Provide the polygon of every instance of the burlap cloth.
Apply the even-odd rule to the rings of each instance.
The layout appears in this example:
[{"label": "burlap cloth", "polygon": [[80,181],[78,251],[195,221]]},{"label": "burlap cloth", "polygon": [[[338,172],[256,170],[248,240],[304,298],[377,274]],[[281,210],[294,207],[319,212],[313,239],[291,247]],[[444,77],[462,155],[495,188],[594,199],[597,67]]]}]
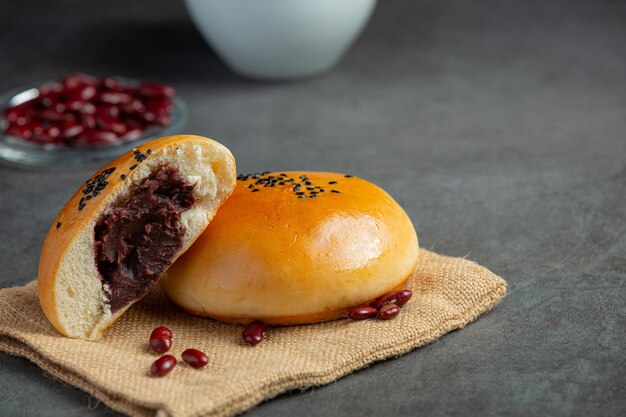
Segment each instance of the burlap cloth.
[{"label": "burlap cloth", "polygon": [[[39,306],[35,284],[0,290],[0,350],[27,358],[55,377],[87,392],[117,411],[133,416],[181,417],[204,416],[232,416],[287,390],[325,384],[376,361],[402,354],[433,341],[448,332],[462,327],[493,307],[507,292],[506,282],[485,268],[465,259],[446,257],[421,249],[419,264],[407,285],[415,294],[398,317],[390,321],[370,320],[357,322],[345,319],[322,324],[268,329],[265,340],[257,347],[249,347],[241,341],[242,328],[192,316],[181,312],[157,288],[136,304],[96,343],[62,337],[48,323]],[[184,349],[193,347],[206,351],[211,362],[204,369],[196,370],[181,362],[167,377],[157,378],[149,376],[148,369],[157,356],[149,351],[147,340],[151,330],[159,325],[167,325],[174,333],[172,353],[179,358]]]}]

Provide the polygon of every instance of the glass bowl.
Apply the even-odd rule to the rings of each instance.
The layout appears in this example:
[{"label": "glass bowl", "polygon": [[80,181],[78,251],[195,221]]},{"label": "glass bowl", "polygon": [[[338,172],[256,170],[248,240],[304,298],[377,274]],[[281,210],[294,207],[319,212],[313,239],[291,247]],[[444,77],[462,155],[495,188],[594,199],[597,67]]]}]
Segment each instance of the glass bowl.
[{"label": "glass bowl", "polygon": [[[171,113],[171,124],[167,126],[153,126],[145,130],[142,135],[131,140],[110,144],[86,147],[61,147],[49,144],[42,145],[6,134],[6,120],[0,116],[0,159],[13,163],[30,166],[54,166],[83,165],[110,160],[146,141],[180,132],[186,123],[187,117],[187,106],[177,94],[173,99],[173,109]],[[0,115],[4,114],[4,110],[8,107],[17,105],[37,97],[39,93],[37,87],[57,80],[48,80],[25,88],[13,90],[0,96]],[[141,83],[140,81],[121,77],[114,77],[123,85],[136,85]]]}]

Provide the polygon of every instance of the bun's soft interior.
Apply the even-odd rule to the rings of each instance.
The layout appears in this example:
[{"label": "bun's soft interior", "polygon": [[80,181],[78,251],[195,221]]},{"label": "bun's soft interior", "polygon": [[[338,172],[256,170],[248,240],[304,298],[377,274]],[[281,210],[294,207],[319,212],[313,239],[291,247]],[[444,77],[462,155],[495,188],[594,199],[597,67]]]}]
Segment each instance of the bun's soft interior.
[{"label": "bun's soft interior", "polygon": [[[146,179],[164,169],[175,171],[180,180],[187,185],[195,201],[175,216],[184,230],[181,244],[171,250],[171,259],[163,261],[162,265],[165,269],[180,253],[186,249],[206,226],[223,200],[231,191],[233,182],[234,162],[225,148],[205,145],[196,141],[184,141],[179,144],[163,148],[157,153],[136,166],[129,177],[106,196],[106,201],[90,220],[86,227],[82,227],[65,251],[58,268],[55,292],[58,320],[68,336],[91,339],[98,338],[104,329],[128,308],[120,303],[111,308],[111,295],[108,283],[95,275],[102,273],[102,264],[99,273],[95,255],[96,239],[96,229],[101,229],[106,217],[112,215],[116,208],[129,201],[138,188]],[[137,296],[143,295],[162,271],[154,271],[153,278],[142,287],[137,289]],[[134,301],[135,296],[129,296],[128,300]],[[132,275],[137,272],[125,271]]]}]

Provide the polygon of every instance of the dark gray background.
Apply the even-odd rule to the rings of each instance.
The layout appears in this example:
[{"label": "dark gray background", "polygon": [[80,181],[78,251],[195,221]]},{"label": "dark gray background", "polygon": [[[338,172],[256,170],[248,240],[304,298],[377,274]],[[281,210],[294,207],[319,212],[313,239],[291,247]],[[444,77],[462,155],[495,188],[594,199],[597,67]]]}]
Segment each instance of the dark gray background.
[{"label": "dark gray background", "polygon": [[[369,367],[328,386],[280,396],[246,413],[250,416],[454,415],[473,416],[512,415],[626,415],[626,370],[624,348],[626,321],[626,2],[614,1],[382,1],[360,40],[330,75],[299,83],[256,83],[237,78],[217,59],[192,26],[181,1],[1,1],[0,5],[0,91],[74,70],[166,81],[175,85],[191,107],[187,131],[216,138],[235,153],[240,172],[285,169],[334,170],[360,175],[384,187],[404,206],[415,223],[423,247],[476,260],[507,279],[511,293],[498,307],[471,325],[411,354]],[[0,168],[0,287],[24,284],[35,277],[40,245],[55,214],[91,170],[52,172]],[[0,354],[0,416],[115,416],[114,412],[79,391],[49,378],[30,362]]]}]

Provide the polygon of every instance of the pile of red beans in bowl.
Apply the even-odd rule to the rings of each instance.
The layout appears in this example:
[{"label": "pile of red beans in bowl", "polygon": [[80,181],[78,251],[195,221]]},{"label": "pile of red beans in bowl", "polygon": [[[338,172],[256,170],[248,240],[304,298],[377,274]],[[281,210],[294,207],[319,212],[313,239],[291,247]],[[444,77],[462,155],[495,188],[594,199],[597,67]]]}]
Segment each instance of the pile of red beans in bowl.
[{"label": "pile of red beans in bowl", "polygon": [[48,83],[38,87],[36,97],[24,102],[8,107],[4,111],[4,126],[6,134],[32,143],[62,147],[86,147],[116,144],[139,138],[148,128],[169,126],[172,122],[171,115],[174,106],[173,99],[176,93],[174,88],[168,85],[159,83],[145,83],[134,85],[125,84],[112,77],[106,76],[98,78],[79,73],[71,73],[54,82]]}]

